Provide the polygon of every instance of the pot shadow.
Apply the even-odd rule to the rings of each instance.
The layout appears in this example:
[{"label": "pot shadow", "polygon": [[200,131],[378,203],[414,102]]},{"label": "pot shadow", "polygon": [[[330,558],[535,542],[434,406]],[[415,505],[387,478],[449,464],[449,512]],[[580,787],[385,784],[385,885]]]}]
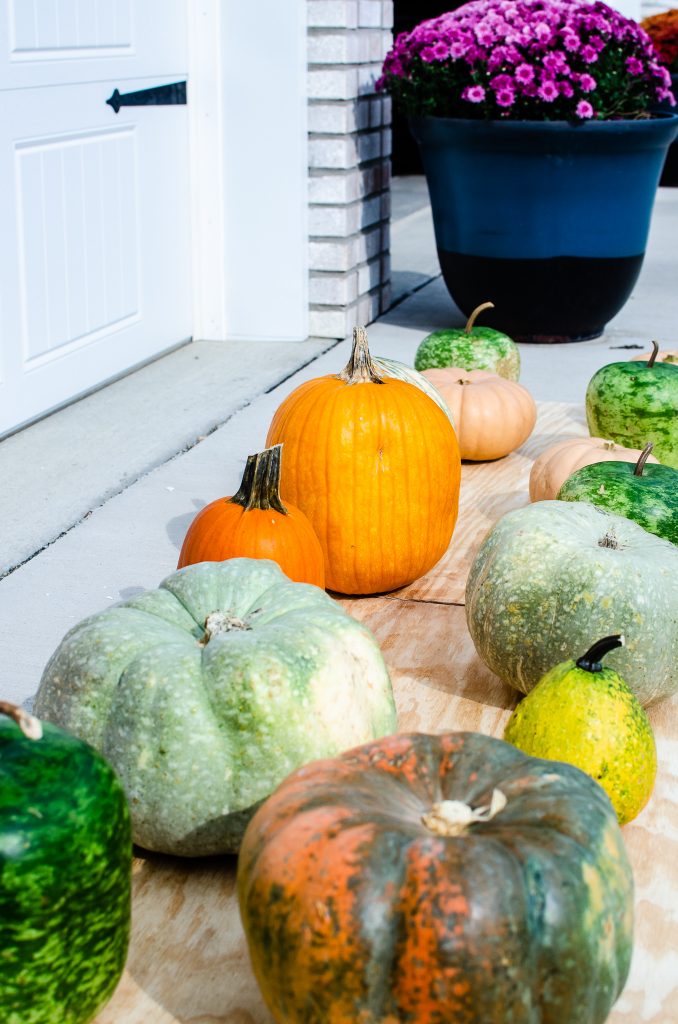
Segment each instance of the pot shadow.
[{"label": "pot shadow", "polygon": [[135,847],[133,878],[133,927],[126,971],[135,984],[149,998],[137,995],[138,1008],[149,1012],[153,1006],[160,1006],[177,1024],[194,1024],[199,1021],[222,1024],[269,1024],[272,1020],[264,1005],[250,966],[245,937],[240,920],[236,891],[237,855],[184,858],[155,853]]},{"label": "pot shadow", "polygon": [[204,508],[207,504],[206,500],[193,498],[192,501],[195,511],[184,513],[169,520],[166,525],[166,532],[171,542],[177,550],[180,550],[187,532],[197,513]]}]

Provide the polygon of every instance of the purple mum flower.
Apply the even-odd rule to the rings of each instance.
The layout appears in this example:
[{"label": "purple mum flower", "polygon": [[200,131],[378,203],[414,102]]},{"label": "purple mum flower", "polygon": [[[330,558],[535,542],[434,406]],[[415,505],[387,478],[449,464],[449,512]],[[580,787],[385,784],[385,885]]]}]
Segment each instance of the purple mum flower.
[{"label": "purple mum flower", "polygon": [[568,52],[575,52],[580,49],[581,43],[579,38],[576,34],[567,32],[563,37],[563,45]]},{"label": "purple mum flower", "polygon": [[534,68],[531,64],[523,63],[516,68],[515,75],[515,79],[521,84],[525,85],[533,81],[535,73]]},{"label": "purple mum flower", "polygon": [[584,73],[579,76],[579,84],[583,92],[590,92],[596,89],[597,83],[595,79],[590,75],[586,73]]},{"label": "purple mum flower", "polygon": [[515,94],[513,90],[505,88],[498,91],[496,95],[496,101],[499,106],[504,107],[508,107],[512,106],[515,100]]},{"label": "purple mum flower", "polygon": [[587,100],[582,100],[577,103],[576,112],[577,116],[583,119],[587,119],[592,117],[594,113],[592,105]]},{"label": "purple mum flower", "polygon": [[558,86],[552,81],[548,80],[543,82],[538,89],[538,96],[546,102],[553,102],[557,97],[559,93]]},{"label": "purple mum flower", "polygon": [[495,91],[504,90],[513,90],[514,86],[514,81],[513,77],[507,74],[501,74],[493,77],[490,81],[491,86]]},{"label": "purple mum flower", "polygon": [[481,103],[485,98],[485,89],[479,85],[473,85],[475,86],[466,87],[462,94],[462,98],[473,103]]},{"label": "purple mum flower", "polygon": [[574,94],[574,89],[570,82],[566,80],[559,80],[557,83],[559,91],[561,95],[567,98],[571,98]]},{"label": "purple mum flower", "polygon": [[581,48],[581,58],[587,63],[592,63],[597,61],[599,57],[598,51],[594,47],[589,44],[587,44]]},{"label": "purple mum flower", "polygon": [[629,56],[626,60],[626,67],[630,74],[636,76],[643,74],[644,68],[642,63],[636,56]]}]

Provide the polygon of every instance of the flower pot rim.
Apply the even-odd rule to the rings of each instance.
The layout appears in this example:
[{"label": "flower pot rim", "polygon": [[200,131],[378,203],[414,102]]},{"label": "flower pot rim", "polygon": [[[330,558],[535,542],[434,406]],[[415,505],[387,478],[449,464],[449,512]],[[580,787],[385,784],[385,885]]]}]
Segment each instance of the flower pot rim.
[{"label": "flower pot rim", "polygon": [[587,131],[607,131],[612,132],[634,128],[644,131],[653,130],[660,124],[664,126],[670,123],[678,124],[678,112],[654,110],[648,118],[638,119],[617,119],[580,121],[524,119],[490,119],[445,117],[427,114],[411,115],[409,119],[410,124],[425,122],[455,125],[472,128],[470,126],[498,128],[503,131],[524,131],[528,130],[559,131],[569,130],[578,132]]}]

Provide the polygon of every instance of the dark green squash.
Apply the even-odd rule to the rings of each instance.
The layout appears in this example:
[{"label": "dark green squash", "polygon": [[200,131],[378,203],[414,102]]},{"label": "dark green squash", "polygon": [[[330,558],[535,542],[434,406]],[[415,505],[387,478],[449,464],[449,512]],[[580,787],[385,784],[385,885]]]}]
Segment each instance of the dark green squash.
[{"label": "dark green squash", "polygon": [[645,464],[653,446],[648,442],[636,464],[624,462],[602,462],[585,466],[573,473],[561,487],[557,495],[558,500],[588,502],[598,507],[623,516],[634,521],[648,531],[678,545],[678,470],[662,464]]},{"label": "dark green squash", "polygon": [[86,1024],[111,996],[123,970],[129,939],[132,853],[130,820],[124,792],[109,764],[88,745],[49,724],[43,724],[15,706],[0,701],[0,712],[15,721],[0,720],[0,1020],[5,1024]]},{"label": "dark green squash", "polygon": [[528,757],[502,741],[474,733],[455,733],[446,736],[394,735],[351,751],[338,758],[312,763],[288,777],[258,811],[246,832],[238,865],[238,897],[255,975],[274,1020],[283,1024],[602,1024],[625,983],[631,955],[633,920],[632,877],[616,815],[605,793],[591,778],[570,765]]}]

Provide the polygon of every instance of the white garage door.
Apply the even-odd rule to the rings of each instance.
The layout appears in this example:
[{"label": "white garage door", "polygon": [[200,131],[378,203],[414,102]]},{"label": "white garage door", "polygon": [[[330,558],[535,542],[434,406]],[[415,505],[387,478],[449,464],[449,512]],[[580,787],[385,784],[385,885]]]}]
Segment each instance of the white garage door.
[{"label": "white garage door", "polygon": [[187,79],[185,0],[0,0],[0,435],[191,336],[187,106],[183,105],[123,105],[117,114],[106,103],[116,89],[123,95]]}]

